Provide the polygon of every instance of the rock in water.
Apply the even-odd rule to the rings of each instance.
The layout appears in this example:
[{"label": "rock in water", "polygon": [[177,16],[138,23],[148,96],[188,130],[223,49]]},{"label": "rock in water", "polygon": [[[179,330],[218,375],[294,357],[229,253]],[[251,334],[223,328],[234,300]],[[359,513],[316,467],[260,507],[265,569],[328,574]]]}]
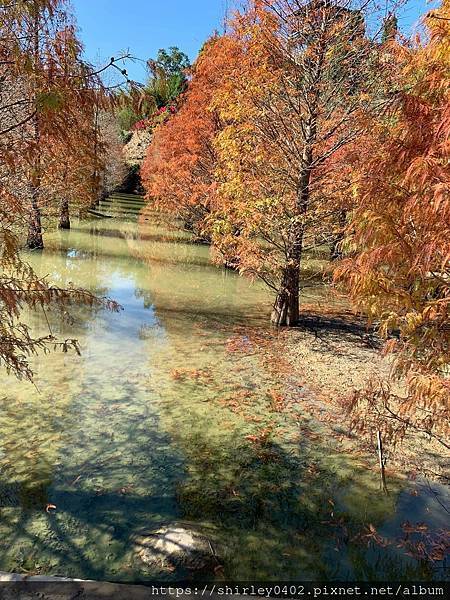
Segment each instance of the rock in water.
[{"label": "rock in water", "polygon": [[157,568],[161,570],[172,571],[179,567],[197,570],[210,569],[219,563],[211,544],[207,538],[199,532],[179,525],[172,525],[163,527],[149,534],[138,539],[136,545],[137,554],[146,565]]}]

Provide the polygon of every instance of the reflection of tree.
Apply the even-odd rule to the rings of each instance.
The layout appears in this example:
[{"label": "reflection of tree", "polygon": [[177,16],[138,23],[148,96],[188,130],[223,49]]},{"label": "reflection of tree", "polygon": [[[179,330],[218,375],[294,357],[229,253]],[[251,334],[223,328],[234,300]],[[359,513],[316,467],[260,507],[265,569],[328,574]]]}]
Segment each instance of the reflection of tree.
[{"label": "reflection of tree", "polygon": [[[107,298],[110,291],[109,287],[101,282],[101,269],[94,260],[86,260],[86,255],[78,252],[70,247],[64,247],[61,241],[61,246],[54,248],[50,243],[43,253],[29,255],[29,259],[36,273],[46,275],[51,283],[65,288],[82,283],[93,295],[99,298]],[[67,337],[77,337],[77,329],[85,330],[106,307],[100,304],[84,305],[68,300],[63,307],[50,305],[49,310],[44,312],[40,310],[30,311],[25,318],[31,322],[35,330],[45,332],[50,327],[52,333]]]},{"label": "reflection of tree", "polygon": [[[0,425],[2,429],[0,503],[4,508],[0,527],[0,567],[11,571],[21,567],[34,570],[38,562],[45,572],[54,572],[55,566],[62,574],[114,578],[114,571],[123,579],[131,556],[130,533],[175,516],[173,479],[180,475],[179,457],[173,456],[165,435],[161,434],[142,387],[144,369],[139,369],[139,378],[133,373],[145,357],[140,358],[141,344],[134,338],[127,339],[126,327],[131,321],[121,322],[121,318],[92,308],[69,307],[73,321],[61,320],[58,312],[28,314],[36,329],[47,326],[79,337],[82,355],[58,355],[36,359],[36,389],[16,381],[1,380],[0,386],[8,390],[8,397],[1,400]],[[45,251],[39,256],[31,255],[35,269],[62,283],[80,283],[97,293],[123,293],[119,285],[128,281],[130,290],[143,283],[140,278],[144,271],[128,258],[126,243],[105,243],[104,239],[85,232],[78,230],[52,236]],[[154,443],[165,450],[159,456],[149,451]],[[104,549],[114,545],[114,565]],[[45,504],[56,504],[56,511],[45,513]],[[172,460],[174,465],[166,475],[165,468]],[[116,328],[125,326],[125,336]],[[28,558],[23,563],[21,547]],[[108,326],[101,327],[104,319]]]},{"label": "reflection of tree", "polygon": [[[164,337],[160,339],[149,327],[145,332],[151,381],[160,398],[160,423],[173,437],[186,459],[188,475],[178,487],[178,499],[185,519],[210,523],[216,533],[218,546],[226,547],[225,575],[239,579],[256,573],[263,579],[268,577],[297,578],[308,576],[326,579],[348,571],[358,573],[373,561],[380,564],[379,578],[400,572],[403,562],[389,548],[368,548],[363,538],[350,542],[370,522],[378,526],[395,510],[397,484],[392,482],[392,494],[387,498],[378,492],[378,479],[364,468],[356,465],[353,457],[331,454],[324,438],[309,436],[308,428],[300,437],[300,444],[285,442],[298,429],[284,414],[273,413],[267,395],[274,385],[274,376],[255,353],[231,353],[226,351],[230,338],[244,334],[251,347],[252,335],[258,335],[260,318],[258,313],[265,300],[263,293],[231,272],[197,264],[207,256],[205,248],[147,239],[129,242],[130,252],[149,266],[145,284],[134,292],[148,306],[153,307],[164,328]],[[259,442],[261,430],[273,431],[266,442]],[[419,576],[420,569],[412,561],[408,567]]]},{"label": "reflection of tree", "polygon": [[[182,518],[211,525],[211,534],[219,549],[224,548],[225,574],[231,577],[298,577],[305,574],[326,578],[347,567],[347,559],[355,570],[366,561],[366,545],[349,542],[370,520],[377,527],[394,508],[395,482],[389,498],[377,493],[378,479],[347,456],[332,454],[324,436],[315,436],[271,406],[270,394],[275,377],[255,352],[230,352],[230,338],[244,337],[250,350],[259,325],[258,314],[243,328],[240,321],[261,306],[261,292],[233,273],[200,264],[208,258],[206,248],[149,239],[139,242],[131,225],[117,222],[117,235],[101,235],[114,227],[106,222],[94,225],[80,224],[70,232],[50,239],[45,252],[35,259],[39,270],[98,292],[114,295],[126,305],[122,316],[74,307],[77,321],[61,324],[58,315],[48,315],[51,326],[79,336],[83,355],[54,355],[40,358],[37,364],[37,390],[15,381],[1,381],[9,396],[1,401],[0,498],[2,513],[0,524],[0,568],[11,570],[20,567],[72,576],[123,580],[156,577],[133,558],[134,535]],[[56,511],[45,513],[46,503],[56,504]],[[44,326],[44,316],[35,317]]]},{"label": "reflection of tree", "polygon": [[[169,229],[156,228],[152,223],[144,222],[139,225],[139,240],[129,241],[130,252],[148,266],[148,274],[145,285],[140,293],[147,304],[153,304],[156,312],[159,316],[168,315],[167,327],[171,327],[174,321],[183,321],[188,329],[191,322],[202,320],[214,323],[249,322],[267,303],[267,297],[259,285],[251,285],[234,272],[214,266],[210,261],[209,248],[204,245],[193,244],[189,238],[183,241],[176,237],[180,234]],[[159,239],[151,238],[156,232],[159,234]]]},{"label": "reflection of tree", "polygon": [[[0,417],[3,444],[0,464],[3,477],[15,482],[15,505],[42,512],[52,500],[49,494],[62,448],[70,436],[73,402],[79,393],[84,379],[86,358],[82,355],[57,353],[51,356],[36,357],[33,361],[36,388],[25,382],[18,382],[1,373],[0,381],[6,395],[0,399],[1,406]],[[72,249],[70,234],[55,234],[44,252],[27,256],[36,273],[47,276],[50,283],[66,288],[73,284],[88,288],[99,297],[108,295],[109,288],[103,284],[101,267],[94,261],[87,261]],[[92,324],[105,309],[99,305],[79,305],[67,301],[63,308],[50,306],[45,312],[39,309],[22,313],[23,318],[37,334],[41,332],[57,334],[61,337],[78,338],[83,346],[86,334]]]}]

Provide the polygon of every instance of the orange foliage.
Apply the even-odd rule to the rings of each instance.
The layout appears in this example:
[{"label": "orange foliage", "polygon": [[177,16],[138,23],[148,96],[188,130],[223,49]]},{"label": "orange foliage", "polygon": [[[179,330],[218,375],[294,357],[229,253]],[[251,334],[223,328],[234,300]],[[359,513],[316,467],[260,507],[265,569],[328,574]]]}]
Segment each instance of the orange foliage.
[{"label": "orange foliage", "polygon": [[316,247],[330,242],[338,221],[345,219],[335,193],[348,187],[348,174],[343,172],[342,165],[347,150],[360,134],[359,115],[378,89],[378,80],[373,71],[375,49],[365,34],[363,13],[353,10],[350,2],[339,3],[339,8],[330,3],[295,0],[267,0],[260,2],[248,2],[248,10],[234,17],[230,34],[240,40],[244,50],[240,68],[223,81],[215,96],[213,105],[218,111],[225,126],[216,139],[220,199],[210,221],[213,241],[229,262],[238,266],[241,272],[262,279],[276,294],[271,321],[277,325],[293,325],[298,322],[301,287],[300,274],[307,254]]},{"label": "orange foliage", "polygon": [[[450,362],[450,173],[448,168],[450,148],[450,99],[448,84],[448,58],[450,54],[450,21],[448,17],[449,1],[445,0],[440,11],[435,11],[425,19],[430,34],[427,44],[408,50],[409,58],[402,74],[405,92],[399,93],[387,119],[376,127],[373,138],[368,140],[358,167],[360,178],[347,244],[352,254],[338,268],[335,278],[346,283],[354,302],[380,323],[379,330],[386,338],[393,331],[398,331],[398,338],[389,338],[385,350],[396,355],[396,374],[406,376],[408,387],[407,398],[397,398],[396,413],[401,422],[403,431],[411,425],[430,433],[444,434],[448,431],[450,400],[449,366]],[[388,414],[393,410],[389,403],[390,394],[384,389],[377,392],[371,389],[371,405],[381,405]]]},{"label": "orange foliage", "polygon": [[0,364],[19,377],[33,378],[28,358],[39,351],[48,351],[59,346],[65,353],[70,347],[79,352],[75,339],[57,341],[51,332],[42,337],[35,337],[27,326],[20,321],[21,310],[26,306],[31,310],[58,306],[62,309],[72,302],[118,308],[115,303],[104,302],[86,291],[53,286],[48,280],[39,278],[21,258],[19,251],[19,237],[28,226],[28,245],[35,248],[42,248],[41,209],[59,198],[60,193],[78,195],[91,188],[92,156],[87,140],[92,134],[92,109],[98,78],[92,76],[92,69],[80,60],[81,47],[75,36],[75,28],[66,24],[70,21],[64,10],[64,0],[33,0],[29,2],[4,2],[0,11],[0,74],[1,86],[0,109]]},{"label": "orange foliage", "polygon": [[214,138],[221,125],[216,111],[210,110],[210,106],[215,89],[228,71],[236,67],[238,63],[239,47],[230,37],[212,37],[206,44],[194,66],[193,77],[186,95],[182,98],[180,110],[165,124],[160,126],[155,135],[141,170],[142,180],[146,189],[150,207],[181,218],[186,226],[193,229],[199,237],[208,237],[204,220],[209,211],[216,188],[215,172],[216,162],[216,154],[213,145]]},{"label": "orange foliage", "polygon": [[48,200],[58,210],[62,208],[62,212],[69,211],[69,204],[79,208],[92,206],[96,201],[100,183],[99,178],[92,175],[99,172],[103,169],[104,147],[96,129],[96,116],[100,108],[107,109],[108,101],[97,78],[92,76],[89,67],[80,61],[82,48],[76,37],[74,26],[68,26],[57,33],[51,45],[53,54],[48,53],[46,69],[49,74],[47,84],[50,93],[57,95],[58,100],[56,108],[51,108],[41,111],[39,145],[41,168],[41,192]]}]

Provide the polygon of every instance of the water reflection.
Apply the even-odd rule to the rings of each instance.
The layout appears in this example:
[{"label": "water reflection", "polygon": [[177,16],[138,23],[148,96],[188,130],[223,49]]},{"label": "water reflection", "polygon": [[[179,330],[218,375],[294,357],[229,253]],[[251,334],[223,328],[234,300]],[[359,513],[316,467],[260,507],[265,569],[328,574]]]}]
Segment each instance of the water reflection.
[{"label": "water reflection", "polygon": [[[60,337],[78,337],[83,355],[59,354],[34,359],[37,388],[0,375],[0,505],[0,568],[90,578],[135,580],[178,576],[148,571],[132,550],[137,534],[182,518],[208,526],[221,553],[225,576],[236,579],[361,577],[426,576],[429,572],[391,547],[367,549],[366,540],[357,537],[369,522],[386,529],[386,537],[415,507],[403,502],[399,482],[390,481],[392,493],[388,498],[379,491],[378,478],[355,458],[336,452],[332,440],[326,440],[314,420],[300,411],[295,419],[276,410],[273,391],[283,386],[252,345],[256,335],[276,335],[265,327],[271,301],[262,287],[210,264],[208,247],[191,244],[188,235],[153,225],[109,220],[78,222],[72,231],[49,234],[45,252],[29,256],[36,270],[63,286],[70,282],[115,299],[125,309],[118,314],[92,308],[72,307],[70,321],[53,314],[51,326]],[[36,331],[45,331],[45,319],[37,313],[28,317]],[[310,299],[325,298],[326,291],[320,287],[310,291]],[[245,351],[229,351],[237,346]]]}]

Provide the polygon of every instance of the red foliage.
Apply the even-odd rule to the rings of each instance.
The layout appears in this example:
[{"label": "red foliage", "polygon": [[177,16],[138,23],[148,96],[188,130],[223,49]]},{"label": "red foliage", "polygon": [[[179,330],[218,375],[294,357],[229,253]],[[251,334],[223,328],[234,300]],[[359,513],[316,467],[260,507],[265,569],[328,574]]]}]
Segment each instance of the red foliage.
[{"label": "red foliage", "polygon": [[216,158],[213,140],[221,125],[216,113],[209,108],[215,90],[227,71],[237,64],[239,49],[235,41],[228,37],[213,37],[204,48],[194,67],[193,78],[177,112],[171,106],[167,110],[174,115],[167,123],[156,131],[155,136],[142,167],[142,179],[147,192],[147,197],[152,207],[179,217],[192,227],[198,235],[204,235],[204,220],[210,209],[210,205],[216,189],[215,171],[216,165]]},{"label": "red foliage", "polygon": [[408,53],[400,83],[405,90],[397,95],[387,119],[376,125],[373,136],[365,141],[358,167],[360,177],[348,242],[353,254],[337,269],[336,278],[346,282],[355,303],[380,323],[379,332],[386,337],[395,329],[399,337],[389,339],[384,350],[396,354],[396,374],[406,376],[408,388],[406,398],[396,398],[397,406],[391,404],[389,390],[370,389],[369,403],[392,421],[394,411],[404,431],[411,426],[432,434],[437,432],[445,437],[449,425],[450,383],[448,377],[450,361],[450,323],[449,319],[450,297],[450,174],[448,168],[450,148],[450,98],[448,88],[448,66],[450,21],[443,16],[448,13],[449,1],[445,0],[441,14],[430,15],[426,21],[430,31],[430,39],[425,45],[410,49],[397,48],[397,52]]}]

